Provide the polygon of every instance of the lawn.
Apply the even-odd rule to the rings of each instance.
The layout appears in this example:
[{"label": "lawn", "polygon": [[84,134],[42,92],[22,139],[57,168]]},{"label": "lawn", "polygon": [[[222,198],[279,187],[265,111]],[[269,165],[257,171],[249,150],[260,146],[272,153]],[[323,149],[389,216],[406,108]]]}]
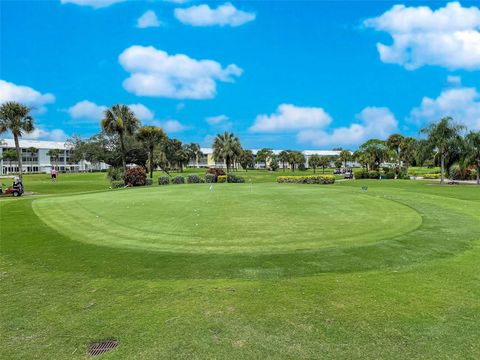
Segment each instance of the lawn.
[{"label": "lawn", "polygon": [[275,179],[282,172],[248,171],[245,184],[214,184],[212,191],[207,184],[176,185],[110,190],[104,174],[61,174],[55,185],[44,174],[25,177],[26,190],[46,195],[0,200],[1,252],[0,285],[1,318],[0,359],[87,359],[86,348],[93,341],[114,338],[121,342],[118,348],[99,357],[105,359],[229,359],[300,358],[475,359],[480,357],[480,189],[475,186],[442,186],[429,181],[387,180],[338,181],[335,185],[276,184]]}]

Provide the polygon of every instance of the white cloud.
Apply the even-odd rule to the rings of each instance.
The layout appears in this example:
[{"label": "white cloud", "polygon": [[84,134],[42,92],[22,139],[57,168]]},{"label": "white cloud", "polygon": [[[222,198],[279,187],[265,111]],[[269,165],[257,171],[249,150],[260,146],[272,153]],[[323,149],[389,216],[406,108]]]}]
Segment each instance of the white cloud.
[{"label": "white cloud", "polygon": [[134,113],[138,119],[144,121],[148,121],[153,120],[154,116],[154,114],[152,111],[142,104],[136,103],[138,104],[134,104],[128,105],[129,107]]},{"label": "white cloud", "polygon": [[210,125],[218,125],[225,122],[229,119],[228,116],[221,114],[223,115],[213,116],[205,118],[205,121]]},{"label": "white cloud", "polygon": [[153,124],[160,127],[168,133],[169,132],[181,132],[189,129],[189,127],[183,124],[177,120],[171,119],[169,119],[164,121],[156,120],[153,121]]},{"label": "white cloud", "polygon": [[100,8],[107,7],[114,4],[126,1],[127,0],[61,0],[62,5],[63,4],[67,4],[69,3],[81,6],[87,6],[95,8]]},{"label": "white cloud", "polygon": [[250,127],[250,131],[257,132],[281,132],[317,128],[322,128],[328,125],[333,120],[330,116],[323,108],[313,107],[300,107],[289,104],[280,104],[275,113],[269,115],[265,114],[258,115],[255,120],[254,124]]},{"label": "white cloud", "polygon": [[34,131],[28,134],[25,134],[21,137],[24,139],[29,139],[38,140],[36,139],[55,141],[65,141],[68,137],[66,133],[61,129],[45,130],[39,127],[38,127],[34,129]]},{"label": "white cloud", "polygon": [[138,18],[137,23],[137,27],[140,28],[159,27],[161,24],[155,12],[151,10],[147,10],[142,16]]},{"label": "white cloud", "polygon": [[183,9],[184,8],[177,8],[174,12],[176,18],[182,23],[194,26],[211,26],[215,25],[224,26],[230,26],[234,27],[242,25],[255,19],[256,14],[243,11],[236,8],[230,3],[226,3],[214,9],[208,5],[204,4]]},{"label": "white cloud", "polygon": [[369,139],[374,138],[384,139],[397,130],[398,122],[390,110],[384,107],[366,107],[355,117],[359,120],[347,127],[342,127],[336,128],[330,131],[322,130],[302,130],[297,135],[297,140],[301,143],[308,143],[314,146],[341,146],[358,145]]},{"label": "white cloud", "polygon": [[437,98],[424,97],[419,107],[414,108],[411,112],[411,119],[420,124],[425,124],[429,122],[436,121],[446,116],[450,116],[458,122],[462,123],[472,130],[480,130],[480,95],[476,88],[469,88],[461,87],[443,90]]},{"label": "white cloud", "polygon": [[182,54],[170,55],[166,52],[155,48],[151,46],[147,47],[135,45],[123,51],[119,58],[120,63],[126,71],[130,72],[130,77],[123,82],[124,89],[139,96],[148,96],[184,99],[202,99],[213,98],[216,94],[216,81],[233,82],[233,77],[242,75],[242,69],[232,63],[224,69],[218,62],[211,60],[196,60]]},{"label": "white cloud", "polygon": [[46,111],[46,104],[54,103],[55,99],[54,95],[49,93],[43,94],[36,90],[30,87],[17,85],[13,83],[4,80],[0,80],[0,104],[9,101],[15,101],[26,105],[30,107],[39,114]]},{"label": "white cloud", "polygon": [[[86,119],[93,120],[97,121],[102,119],[107,106],[97,104],[87,100],[83,100],[70,107],[67,111],[73,119]],[[142,104],[138,103],[127,105],[134,113],[139,120],[144,121],[148,121],[153,120],[154,116],[153,112]]]},{"label": "white cloud", "polygon": [[454,69],[480,69],[480,9],[474,6],[467,8],[456,2],[451,2],[444,7],[434,10],[426,6],[412,7],[407,7],[403,5],[396,5],[379,17],[368,19],[364,22],[365,26],[389,33],[392,37],[393,41],[392,45],[377,43],[377,47],[382,61],[386,63],[392,63],[401,65],[408,69],[413,70],[425,65],[434,65]]},{"label": "white cloud", "polygon": [[74,119],[88,119],[99,120],[103,118],[104,112],[108,107],[102,105],[98,105],[88,100],[84,100],[77,103],[71,107],[67,110],[70,115]]}]

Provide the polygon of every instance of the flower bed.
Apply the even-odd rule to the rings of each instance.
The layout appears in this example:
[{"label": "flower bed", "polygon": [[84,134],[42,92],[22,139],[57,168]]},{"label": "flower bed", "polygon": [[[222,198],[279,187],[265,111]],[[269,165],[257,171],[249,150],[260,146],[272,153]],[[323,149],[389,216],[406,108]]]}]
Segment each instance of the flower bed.
[{"label": "flower bed", "polygon": [[277,183],[289,183],[310,184],[333,184],[335,181],[335,176],[331,175],[312,175],[308,176],[281,176],[277,177]]}]

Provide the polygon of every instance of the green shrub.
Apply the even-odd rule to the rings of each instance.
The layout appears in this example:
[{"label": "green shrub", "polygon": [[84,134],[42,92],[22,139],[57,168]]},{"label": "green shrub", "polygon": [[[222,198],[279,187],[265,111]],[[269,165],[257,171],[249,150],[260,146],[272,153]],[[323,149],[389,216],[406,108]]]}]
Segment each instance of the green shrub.
[{"label": "green shrub", "polygon": [[147,178],[145,184],[147,186],[149,186],[153,185],[153,179],[149,178]]},{"label": "green shrub", "polygon": [[158,179],[158,184],[161,185],[168,185],[170,182],[170,178],[167,176],[159,176]]},{"label": "green shrub", "polygon": [[182,176],[174,176],[172,180],[172,184],[184,184],[185,182],[185,178]]},{"label": "green shrub", "polygon": [[440,174],[439,173],[427,174],[429,173],[423,175],[424,180],[425,179],[438,179],[440,178]]},{"label": "green shrub", "polygon": [[277,182],[280,183],[290,183],[311,184],[333,184],[335,181],[335,176],[331,175],[312,175],[310,176],[281,176],[277,177]]},{"label": "green shrub", "polygon": [[355,170],[354,173],[354,178],[357,179],[361,179],[368,178],[368,172],[362,169],[363,170]]},{"label": "green shrub", "polygon": [[118,188],[122,188],[126,185],[124,185],[124,181],[122,180],[115,180],[111,181],[111,188],[114,189]]},{"label": "green shrub", "polygon": [[227,176],[225,175],[219,175],[217,178],[217,182],[220,183],[225,183],[227,180]]},{"label": "green shrub", "polygon": [[403,171],[402,171],[398,173],[397,178],[397,179],[406,180],[410,180],[410,177],[408,173]]},{"label": "green shrub", "polygon": [[244,183],[245,181],[243,177],[234,175],[235,174],[227,174],[227,182],[230,183]]},{"label": "green shrub", "polygon": [[368,171],[368,178],[371,179],[378,179],[380,178],[380,174],[379,171]]},{"label": "green shrub", "polygon": [[396,176],[395,172],[390,171],[388,172],[384,175],[385,180],[386,179],[395,179],[395,174]]},{"label": "green shrub", "polygon": [[214,174],[207,173],[205,176],[205,182],[208,183],[215,183],[216,181],[216,175]]},{"label": "green shrub", "polygon": [[202,180],[199,175],[195,174],[189,174],[187,178],[187,183],[191,184],[196,183],[201,183],[201,179]]},{"label": "green shrub", "polygon": [[298,170],[302,171],[306,171],[307,170],[305,164],[301,163],[298,165]]},{"label": "green shrub", "polygon": [[138,167],[133,167],[127,170],[124,177],[125,184],[126,184],[130,186],[144,186],[146,183],[146,173],[144,169],[140,167],[136,166]]},{"label": "green shrub", "polygon": [[123,181],[124,176],[123,172],[123,169],[119,168],[117,168],[110,166],[107,170],[107,178],[111,181]]}]

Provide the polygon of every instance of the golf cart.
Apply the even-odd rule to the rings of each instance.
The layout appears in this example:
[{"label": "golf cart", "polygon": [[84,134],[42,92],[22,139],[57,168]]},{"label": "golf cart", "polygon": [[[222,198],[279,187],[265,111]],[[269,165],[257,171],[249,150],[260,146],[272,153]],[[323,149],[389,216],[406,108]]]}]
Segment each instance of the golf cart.
[{"label": "golf cart", "polygon": [[0,187],[0,195],[5,196],[9,196],[18,197],[22,195],[24,191],[23,189],[23,185],[20,179],[16,178],[15,178],[13,182],[12,186],[8,187],[4,192],[3,190],[3,186],[7,186],[1,182]]}]

